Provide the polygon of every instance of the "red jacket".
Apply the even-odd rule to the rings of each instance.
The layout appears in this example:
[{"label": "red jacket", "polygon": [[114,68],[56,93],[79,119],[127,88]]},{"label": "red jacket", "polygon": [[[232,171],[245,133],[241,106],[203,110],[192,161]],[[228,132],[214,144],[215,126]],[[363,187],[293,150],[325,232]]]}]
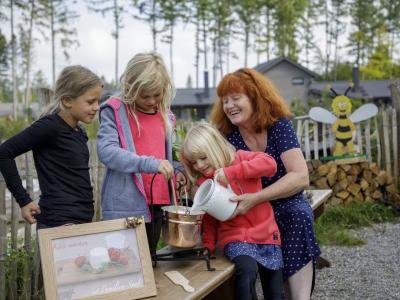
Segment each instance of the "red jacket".
[{"label": "red jacket", "polygon": [[[227,221],[221,222],[206,213],[203,219],[203,230],[202,237],[204,247],[208,247],[213,252],[215,249],[215,245],[217,240],[222,251],[227,243],[236,241],[259,244],[271,244],[280,245],[281,241],[278,227],[275,221],[273,210],[271,204],[267,201],[259,204],[252,208],[244,215],[239,215],[232,219]],[[277,168],[275,160],[270,156],[262,152],[252,152],[240,150],[236,152],[235,159],[231,166],[224,168],[225,174],[233,190],[237,195],[257,192],[262,189],[261,180],[261,176],[273,176],[276,172]],[[201,184],[207,178],[203,177],[198,180],[197,184]]]}]

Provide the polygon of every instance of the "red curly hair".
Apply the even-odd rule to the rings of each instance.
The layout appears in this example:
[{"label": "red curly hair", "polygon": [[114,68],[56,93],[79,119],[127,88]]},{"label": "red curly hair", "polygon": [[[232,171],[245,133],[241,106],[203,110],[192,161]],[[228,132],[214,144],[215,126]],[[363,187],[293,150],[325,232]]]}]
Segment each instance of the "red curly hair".
[{"label": "red curly hair", "polygon": [[234,72],[225,75],[217,87],[217,95],[219,99],[214,103],[209,120],[224,134],[232,132],[234,126],[225,114],[223,110],[222,98],[233,93],[238,93],[247,95],[252,105],[253,110],[252,121],[252,126],[255,132],[259,133],[264,129],[271,127],[280,117],[285,117],[290,118],[292,115],[287,105],[282,97],[273,83],[262,74],[253,69],[247,68],[242,68]]}]

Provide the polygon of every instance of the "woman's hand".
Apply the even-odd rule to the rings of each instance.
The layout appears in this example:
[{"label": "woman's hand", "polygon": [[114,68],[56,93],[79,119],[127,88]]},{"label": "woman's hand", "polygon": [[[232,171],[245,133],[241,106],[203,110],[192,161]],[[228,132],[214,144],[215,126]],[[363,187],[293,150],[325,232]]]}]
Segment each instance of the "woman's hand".
[{"label": "woman's hand", "polygon": [[245,193],[247,194],[238,195],[230,198],[230,200],[234,202],[238,202],[238,204],[231,218],[229,219],[232,219],[238,215],[243,215],[245,214],[258,203],[257,193]]},{"label": "woman's hand", "polygon": [[225,185],[229,184],[228,183],[228,180],[222,168],[215,170],[214,175],[214,180],[216,180],[216,181]]},{"label": "woman's hand", "polygon": [[173,167],[169,161],[167,160],[162,160],[158,168],[158,172],[161,173],[168,181],[174,175],[174,171]]},{"label": "woman's hand", "polygon": [[40,208],[37,203],[32,201],[32,202],[29,203],[21,208],[21,214],[24,219],[29,223],[32,224],[36,223],[36,219],[35,216],[36,214],[40,214],[41,212]]}]

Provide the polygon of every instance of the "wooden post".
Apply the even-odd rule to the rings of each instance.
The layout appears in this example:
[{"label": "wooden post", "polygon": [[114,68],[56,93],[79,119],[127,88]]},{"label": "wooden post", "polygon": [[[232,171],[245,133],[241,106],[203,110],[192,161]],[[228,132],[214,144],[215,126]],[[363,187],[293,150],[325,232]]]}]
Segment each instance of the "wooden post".
[{"label": "wooden post", "polygon": [[357,142],[358,152],[362,154],[363,152],[363,148],[362,137],[361,133],[362,133],[361,125],[362,124],[358,123],[356,125],[356,136]]},{"label": "wooden post", "polygon": [[297,119],[297,126],[296,133],[299,144],[301,145],[302,141],[301,142],[302,134],[302,121],[301,119]]},{"label": "wooden post", "polygon": [[388,174],[392,175],[391,166],[390,143],[389,134],[389,125],[387,111],[385,108],[383,111],[382,120],[383,118],[383,134],[384,140],[383,144],[386,145],[385,148],[385,164],[386,168],[385,168]]},{"label": "wooden post", "polygon": [[335,146],[335,138],[332,131],[332,127],[330,124],[328,128],[329,136],[329,143],[331,151],[331,155],[333,155],[333,151]]},{"label": "wooden post", "polygon": [[380,134],[380,128],[378,127],[378,123],[376,115],[374,118],[374,124],[376,133],[377,151],[377,163],[380,168],[382,168],[382,153],[381,149]]},{"label": "wooden post", "polygon": [[52,97],[53,95],[53,91],[47,88],[38,88],[37,91],[38,99],[38,103],[40,112],[39,115],[48,107],[51,102]]},{"label": "wooden post", "polygon": [[323,156],[326,157],[327,155],[327,148],[326,131],[326,124],[322,123],[322,140],[323,152]]},{"label": "wooden post", "polygon": [[[25,222],[24,235],[24,247],[27,254],[23,272],[24,284],[24,295],[25,299],[30,299],[31,295],[31,282],[32,264],[31,249],[32,251],[31,234],[31,225],[27,222]],[[31,171],[32,163],[31,165],[32,157],[31,152],[25,153],[25,171],[26,189],[28,194],[34,199],[33,178],[32,169]]]},{"label": "wooden post", "polygon": [[318,123],[316,121],[312,121],[313,123],[313,136],[314,142],[313,140],[314,146],[314,158],[315,160],[319,160],[319,151],[318,134]]},{"label": "wooden post", "polygon": [[[400,82],[398,79],[397,81],[393,81],[390,86],[391,90],[392,102],[392,104],[395,110],[396,120],[400,120]],[[397,163],[396,171],[398,175],[399,174],[399,170],[400,152],[398,149],[399,145],[397,144],[395,147],[397,155],[393,158]],[[397,139],[396,137],[397,142],[400,141],[400,131],[397,127],[397,123],[395,123],[397,135]],[[398,178],[395,179],[398,180]],[[399,184],[399,182],[396,183]]]},{"label": "wooden post", "polygon": [[366,154],[368,159],[371,159],[371,143],[370,126],[370,119],[368,119],[367,121],[366,119],[365,131],[366,149]]},{"label": "wooden post", "polygon": [[6,300],[6,283],[5,262],[7,254],[7,225],[6,204],[6,199],[5,197],[6,187],[4,179],[0,172],[0,300]]},{"label": "wooden post", "polygon": [[305,151],[305,155],[306,161],[307,161],[311,159],[310,146],[309,129],[309,120],[305,120],[305,133],[304,137]]},{"label": "wooden post", "polygon": [[392,142],[393,148],[393,158],[394,162],[393,167],[393,175],[395,182],[395,183],[398,188],[399,179],[398,181],[399,173],[399,161],[398,157],[399,153],[398,148],[399,147],[398,142],[398,136],[397,117],[397,113],[395,109],[391,109],[392,121],[392,134],[393,144]]},{"label": "wooden post", "polygon": [[[19,249],[17,249],[18,235],[19,207],[14,197],[11,197],[11,250],[15,252]],[[9,298],[14,300],[18,299],[17,294],[17,260],[12,260],[10,263],[10,274],[9,285],[10,289]]]},{"label": "wooden post", "polygon": [[97,179],[96,177],[98,189],[97,190],[97,197],[98,201],[95,207],[97,219],[95,220],[100,221],[101,219],[101,193],[103,180],[104,174],[105,169],[103,164],[99,161],[98,162],[97,168],[98,166]]},{"label": "wooden post", "polygon": [[100,208],[99,210],[100,204],[101,204],[99,195],[100,195],[99,191],[100,187],[99,180],[99,162],[96,149],[96,140],[94,139],[89,139],[88,146],[89,146],[90,156],[90,168],[91,180],[93,188],[94,206],[94,212],[93,221],[99,221],[101,216],[100,215]]}]

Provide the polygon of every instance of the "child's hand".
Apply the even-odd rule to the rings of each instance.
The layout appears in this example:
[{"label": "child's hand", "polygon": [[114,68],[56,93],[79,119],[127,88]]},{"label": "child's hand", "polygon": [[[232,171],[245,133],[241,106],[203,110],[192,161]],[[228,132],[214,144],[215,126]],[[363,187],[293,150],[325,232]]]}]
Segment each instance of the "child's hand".
[{"label": "child's hand", "polygon": [[158,172],[164,175],[164,176],[168,181],[174,175],[174,171],[173,167],[169,161],[167,160],[162,160],[158,168]]},{"label": "child's hand", "polygon": [[32,202],[29,203],[21,208],[21,214],[24,219],[29,223],[32,224],[36,223],[36,220],[34,216],[37,214],[40,214],[41,212],[40,208],[37,203],[32,201]]},{"label": "child's hand", "polygon": [[215,181],[225,184],[223,185],[227,185],[228,184],[228,180],[222,168],[218,169],[217,169],[214,174],[214,180],[217,180]]}]

